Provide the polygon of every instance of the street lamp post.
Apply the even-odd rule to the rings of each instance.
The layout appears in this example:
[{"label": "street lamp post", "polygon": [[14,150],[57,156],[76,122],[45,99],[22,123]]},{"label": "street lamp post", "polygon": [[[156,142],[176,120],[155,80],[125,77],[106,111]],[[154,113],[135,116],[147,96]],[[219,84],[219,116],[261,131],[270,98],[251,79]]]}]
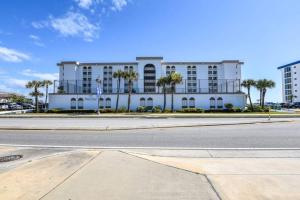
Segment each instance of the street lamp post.
[{"label": "street lamp post", "polygon": [[97,114],[100,115],[100,109],[99,111],[100,104],[99,106],[100,102],[100,96],[102,92],[101,89],[101,80],[99,76],[96,80],[97,86]]}]

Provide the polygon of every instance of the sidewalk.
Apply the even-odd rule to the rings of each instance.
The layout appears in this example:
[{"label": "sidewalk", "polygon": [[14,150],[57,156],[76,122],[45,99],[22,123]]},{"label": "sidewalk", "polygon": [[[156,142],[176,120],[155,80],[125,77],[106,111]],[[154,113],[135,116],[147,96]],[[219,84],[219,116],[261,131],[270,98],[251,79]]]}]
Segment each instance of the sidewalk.
[{"label": "sidewalk", "polygon": [[2,118],[0,121],[0,130],[87,130],[96,131],[119,130],[147,129],[158,128],[190,127],[212,126],[229,125],[251,124],[260,123],[274,123],[283,122],[300,121],[300,119],[271,119],[271,120],[259,118],[190,118],[167,118],[163,119],[151,118],[147,119],[143,118],[96,118],[88,118],[90,119],[82,118]]},{"label": "sidewalk", "polygon": [[[81,150],[58,152],[49,152],[47,157],[44,150],[41,157],[36,155],[39,149],[31,149],[31,155],[24,156],[25,161],[5,166],[0,165],[0,199],[10,200],[15,199],[29,200],[33,199],[58,200],[72,199],[81,200],[87,199],[92,200],[130,200],[134,199],[145,200],[247,200],[267,199],[292,200],[300,198],[299,188],[300,180],[300,150],[275,151],[271,150],[248,150],[244,151],[234,150],[197,150],[189,151],[179,150],[175,151],[143,150],[119,150],[115,151],[99,150]],[[11,151],[22,153],[20,149]],[[2,149],[2,154],[8,150]],[[30,151],[25,149],[26,153]]]}]

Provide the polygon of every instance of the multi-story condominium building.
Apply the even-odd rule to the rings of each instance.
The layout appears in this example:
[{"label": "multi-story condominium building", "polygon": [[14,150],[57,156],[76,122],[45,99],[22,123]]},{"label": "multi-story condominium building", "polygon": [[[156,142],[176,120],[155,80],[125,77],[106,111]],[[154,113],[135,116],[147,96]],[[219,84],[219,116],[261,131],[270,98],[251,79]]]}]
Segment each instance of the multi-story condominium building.
[{"label": "multi-story condominium building", "polygon": [[[59,80],[55,81],[54,86],[54,91],[50,94],[49,101],[49,108],[72,109],[97,109],[98,103],[97,88],[100,82],[95,80],[101,80],[100,87],[102,92],[99,98],[99,105],[100,109],[110,108],[114,110],[116,103],[118,80],[113,78],[113,73],[118,70],[127,71],[136,71],[138,74],[138,79],[133,82],[132,87],[131,105],[129,109],[134,110],[139,106],[151,107],[156,106],[163,106],[163,101],[164,97],[162,88],[158,87],[156,83],[159,78],[166,76],[173,72],[180,73],[183,78],[182,82],[176,85],[174,97],[174,109],[178,110],[185,108],[223,109],[225,103],[231,103],[237,107],[244,108],[246,101],[245,95],[241,90],[241,65],[244,63],[237,60],[226,60],[218,62],[165,62],[162,57],[137,57],[135,62],[84,62],[66,61],[58,63],[59,71]],[[127,107],[128,89],[128,81],[121,78],[120,89],[119,107]],[[166,107],[171,108],[171,94],[167,93]]]},{"label": "multi-story condominium building", "polygon": [[296,62],[291,63],[278,67],[279,70],[281,70],[282,76],[282,94],[283,102],[287,103],[291,103],[300,102],[300,61],[296,61]]}]

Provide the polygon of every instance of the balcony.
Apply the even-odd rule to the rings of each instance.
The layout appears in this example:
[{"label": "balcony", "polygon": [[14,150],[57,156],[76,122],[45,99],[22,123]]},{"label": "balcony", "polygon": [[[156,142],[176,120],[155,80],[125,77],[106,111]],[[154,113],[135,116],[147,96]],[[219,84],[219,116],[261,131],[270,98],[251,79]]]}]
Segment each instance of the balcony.
[{"label": "balcony", "polygon": [[[181,84],[176,84],[175,94],[185,94],[189,93],[198,94],[229,94],[242,93],[241,91],[240,80],[224,79],[215,80],[203,79],[199,79],[195,80],[183,80]],[[85,85],[86,81],[66,80],[62,81],[56,80],[54,83],[53,94],[97,94],[97,84],[95,80],[90,81],[91,85]],[[150,93],[161,94],[163,93],[163,89],[155,84],[157,80],[152,80],[148,82],[144,86],[144,80],[137,80],[133,82],[132,93],[137,94]],[[101,86],[103,94],[118,94],[117,85],[114,80],[112,85],[102,82]],[[124,93],[128,93],[128,83],[122,80],[121,86],[119,92],[120,94]],[[167,85],[166,89],[167,93],[171,93],[171,86]],[[137,83],[141,83],[139,87]]]}]

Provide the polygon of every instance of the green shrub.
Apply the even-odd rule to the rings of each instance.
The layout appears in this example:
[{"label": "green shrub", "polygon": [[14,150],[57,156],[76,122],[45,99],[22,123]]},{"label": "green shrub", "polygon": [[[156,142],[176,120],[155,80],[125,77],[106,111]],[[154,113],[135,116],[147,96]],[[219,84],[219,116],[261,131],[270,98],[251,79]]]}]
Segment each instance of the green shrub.
[{"label": "green shrub", "polygon": [[230,111],[233,110],[233,106],[234,108],[233,104],[229,103],[225,103],[227,104],[224,104],[225,108]]},{"label": "green shrub", "polygon": [[127,110],[127,108],[123,106],[124,107],[119,108],[117,112],[120,113],[125,113]]},{"label": "green shrub", "polygon": [[114,110],[110,108],[105,108],[107,109],[100,109],[100,113],[110,113],[114,112]]},{"label": "green shrub", "polygon": [[184,109],[180,110],[180,112],[185,113],[204,113],[204,110],[200,108],[182,108]]},{"label": "green shrub", "polygon": [[162,112],[162,110],[161,106],[156,106],[152,108],[152,112],[154,113],[158,113]]},{"label": "green shrub", "polygon": [[234,107],[233,110],[235,112],[242,112],[242,109],[238,107]]},{"label": "green shrub", "polygon": [[55,109],[48,110],[47,112],[50,113],[72,113],[83,114],[92,113],[96,113],[96,111],[94,110],[64,110],[55,108]]},{"label": "green shrub", "polygon": [[164,113],[172,113],[172,110],[170,109],[165,109]]},{"label": "green shrub", "polygon": [[145,112],[145,110],[146,110],[144,106],[140,106],[135,110],[138,112]]}]

